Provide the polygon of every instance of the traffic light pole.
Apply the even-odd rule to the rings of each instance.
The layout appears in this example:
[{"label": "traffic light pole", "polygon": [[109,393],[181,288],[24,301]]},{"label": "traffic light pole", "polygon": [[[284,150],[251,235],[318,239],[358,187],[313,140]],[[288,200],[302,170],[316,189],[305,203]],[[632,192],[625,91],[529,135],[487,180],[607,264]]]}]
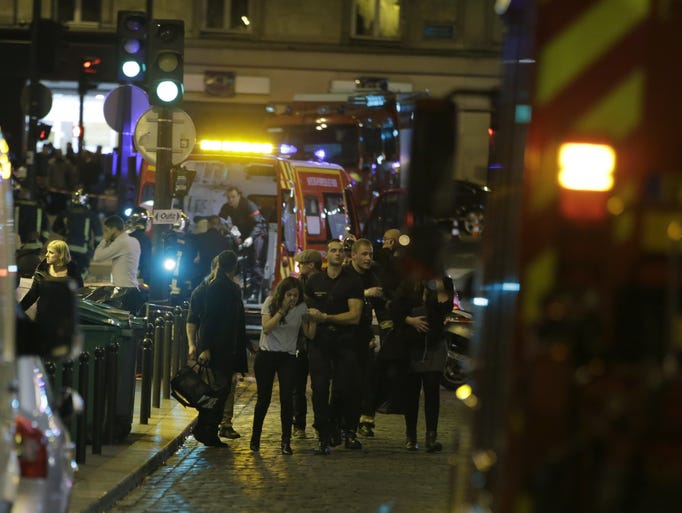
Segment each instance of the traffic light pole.
[{"label": "traffic light pole", "polygon": [[39,29],[41,14],[41,0],[33,0],[33,20],[31,28],[31,42],[29,58],[30,76],[29,124],[28,128],[26,153],[27,175],[27,187],[35,199],[36,189],[36,177],[38,165],[36,155],[36,132],[38,117],[36,112],[37,100],[37,84],[39,83],[38,52],[39,45],[38,41],[39,35]]},{"label": "traffic light pole", "polygon": [[[154,211],[171,209],[172,199],[170,188],[170,172],[172,165],[172,133],[173,129],[172,114],[172,109],[167,107],[155,107],[154,110],[158,113],[155,190],[154,199]],[[164,279],[164,275],[161,271],[163,263],[163,244],[164,236],[168,229],[168,225],[154,223],[152,231],[154,268],[158,271],[153,274],[151,289],[151,299],[164,299],[168,296],[167,284]]]}]

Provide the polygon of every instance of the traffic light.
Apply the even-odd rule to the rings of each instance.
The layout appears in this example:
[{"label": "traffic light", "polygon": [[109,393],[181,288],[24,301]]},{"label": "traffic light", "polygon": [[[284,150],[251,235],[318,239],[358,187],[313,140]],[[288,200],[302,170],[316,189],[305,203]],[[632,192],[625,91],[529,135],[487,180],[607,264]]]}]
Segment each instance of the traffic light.
[{"label": "traffic light", "polygon": [[92,81],[96,76],[98,72],[98,67],[102,60],[98,57],[81,57],[81,64],[79,72],[79,94],[84,95],[89,90],[98,87]]},{"label": "traffic light", "polygon": [[152,20],[149,32],[147,60],[147,80],[149,100],[152,105],[159,106],[170,106],[181,102],[184,90],[183,83],[184,21],[180,20]]},{"label": "traffic light", "polygon": [[119,11],[117,22],[117,70],[119,80],[123,82],[144,82],[146,67],[145,57],[148,23],[146,13],[138,11]]},{"label": "traffic light", "polygon": [[35,139],[39,141],[43,141],[48,139],[51,132],[52,126],[45,123],[40,122],[36,124]]}]

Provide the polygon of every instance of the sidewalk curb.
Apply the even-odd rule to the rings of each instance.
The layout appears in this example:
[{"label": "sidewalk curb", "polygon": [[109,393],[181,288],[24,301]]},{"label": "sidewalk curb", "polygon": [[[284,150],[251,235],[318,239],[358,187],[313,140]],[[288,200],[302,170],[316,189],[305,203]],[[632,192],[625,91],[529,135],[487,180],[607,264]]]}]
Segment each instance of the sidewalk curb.
[{"label": "sidewalk curb", "polygon": [[81,513],[101,513],[109,509],[118,501],[139,485],[143,480],[158,468],[164,464],[166,460],[176,452],[190,434],[196,423],[196,417],[174,438],[170,439],[163,448],[158,451],[155,455],[133,470],[111,489],[106,491],[102,496],[93,502],[87,507],[81,510]]}]

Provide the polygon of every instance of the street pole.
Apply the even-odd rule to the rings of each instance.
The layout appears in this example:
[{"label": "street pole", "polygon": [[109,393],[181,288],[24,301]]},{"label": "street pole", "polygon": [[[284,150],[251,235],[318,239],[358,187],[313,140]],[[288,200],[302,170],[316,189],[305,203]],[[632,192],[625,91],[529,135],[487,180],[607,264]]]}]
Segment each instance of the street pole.
[{"label": "street pole", "polygon": [[[171,208],[172,200],[170,188],[170,172],[172,165],[172,134],[173,128],[172,109],[167,107],[154,107],[154,111],[158,113],[158,124],[156,158],[156,171],[154,205],[154,210],[165,210]],[[154,268],[158,271],[153,274],[151,293],[152,299],[165,299],[168,294],[168,285],[164,279],[164,273],[160,272],[163,264],[163,244],[164,236],[168,230],[168,225],[154,223],[152,230],[153,256]]]},{"label": "street pole", "polygon": [[38,53],[39,46],[38,42],[41,13],[41,0],[33,0],[33,20],[31,28],[31,42],[29,58],[30,90],[29,113],[29,120],[27,140],[26,158],[27,176],[27,186],[33,199],[36,193],[36,178],[38,162],[36,156],[36,135],[38,116],[36,111],[38,103],[37,92],[37,86],[39,82]]}]

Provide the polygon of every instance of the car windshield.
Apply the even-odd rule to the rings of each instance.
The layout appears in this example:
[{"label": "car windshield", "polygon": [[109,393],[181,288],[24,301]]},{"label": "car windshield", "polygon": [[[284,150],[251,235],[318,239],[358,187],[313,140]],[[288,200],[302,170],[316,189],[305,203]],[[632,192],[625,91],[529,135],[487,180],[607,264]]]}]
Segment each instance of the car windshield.
[{"label": "car windshield", "polygon": [[317,124],[279,127],[269,130],[271,136],[279,154],[297,160],[313,160],[336,163],[342,166],[352,167],[357,166],[359,149],[358,130],[356,126],[350,124],[325,126]]}]

